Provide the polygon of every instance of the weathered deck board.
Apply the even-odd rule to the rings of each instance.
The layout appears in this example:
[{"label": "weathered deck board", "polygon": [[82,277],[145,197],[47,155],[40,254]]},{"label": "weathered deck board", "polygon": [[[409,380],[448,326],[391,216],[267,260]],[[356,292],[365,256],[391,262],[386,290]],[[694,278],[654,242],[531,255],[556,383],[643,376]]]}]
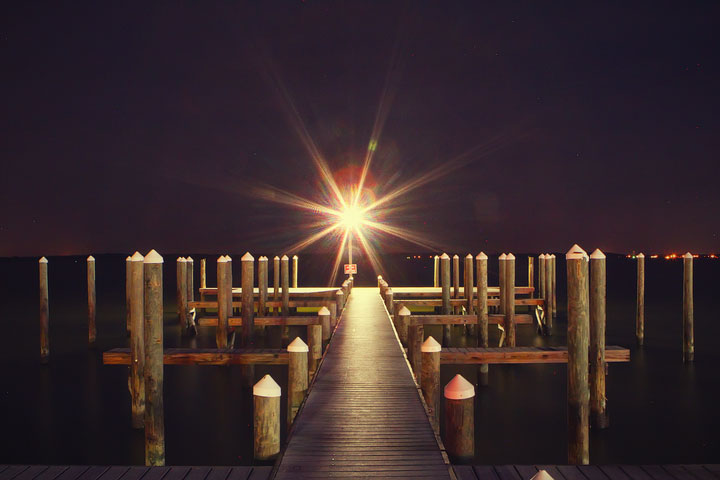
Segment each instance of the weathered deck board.
[{"label": "weathered deck board", "polygon": [[[169,348],[164,350],[164,356],[163,361],[165,365],[229,365],[262,364],[271,365],[288,364],[288,354],[286,350],[280,349],[199,349]],[[130,348],[118,348],[103,352],[103,364],[108,365],[130,365]]]},{"label": "weathered deck board", "polygon": [[354,288],[352,292],[306,402],[295,421],[275,478],[294,479],[333,477],[364,478],[369,477],[392,478],[450,478],[449,469],[421,402],[414,382],[377,289]]},{"label": "weathered deck board", "polygon": [[[511,348],[444,348],[441,352],[440,356],[442,364],[467,364],[486,363],[490,364],[527,363],[567,363],[567,347],[513,347]],[[630,362],[630,353],[629,349],[617,346],[606,346],[606,362]]]},{"label": "weathered deck board", "polygon": [[718,465],[628,465],[585,465],[581,466],[563,465],[558,466],[550,465],[504,465],[492,466],[488,465],[462,466],[457,465],[453,467],[458,480],[528,480],[541,469],[545,470],[556,480],[675,480],[700,479],[717,480],[720,476],[713,475],[712,471],[718,471]]}]

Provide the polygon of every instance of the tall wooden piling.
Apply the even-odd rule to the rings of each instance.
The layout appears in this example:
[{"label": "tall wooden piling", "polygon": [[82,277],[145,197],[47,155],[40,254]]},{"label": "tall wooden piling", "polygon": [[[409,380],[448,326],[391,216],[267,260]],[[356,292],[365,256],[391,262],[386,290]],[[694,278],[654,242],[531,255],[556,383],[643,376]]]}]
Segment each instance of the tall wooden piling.
[{"label": "tall wooden piling", "polygon": [[87,286],[88,308],[88,341],[90,345],[94,344],[96,340],[96,279],[95,260],[93,256],[89,256],[87,259]]},{"label": "tall wooden piling", "polygon": [[590,423],[593,428],[603,429],[608,427],[605,373],[606,364],[605,359],[606,293],[606,256],[597,248],[590,256],[590,287],[589,310],[590,338],[589,354],[590,368],[589,372],[590,396]]},{"label": "tall wooden piling", "polygon": [[[452,257],[452,267],[453,281],[452,298],[455,299],[460,298],[459,292],[460,286],[460,274],[459,261],[459,257],[457,254]],[[456,306],[452,308],[453,314],[458,314],[460,306]]]},{"label": "tall wooden piling", "polygon": [[125,284],[126,290],[126,332],[129,336],[131,328],[130,310],[131,292],[131,255],[126,258],[126,280]]},{"label": "tall wooden piling", "polygon": [[177,301],[177,312],[179,325],[182,333],[184,333],[187,326],[187,278],[187,263],[185,258],[179,257],[177,260],[177,287],[176,291]]},{"label": "tall wooden piling", "polygon": [[420,381],[422,393],[431,415],[433,422],[433,426],[435,430],[439,430],[440,410],[440,358],[441,346],[431,335],[422,343],[421,350],[421,370]]},{"label": "tall wooden piling", "polygon": [[498,266],[499,288],[499,313],[504,314],[505,312],[506,301],[505,297],[507,292],[507,288],[505,284],[506,269],[505,264],[507,257],[507,253],[502,253],[498,259]]},{"label": "tall wooden piling", "polygon": [[339,319],[342,313],[345,303],[345,299],[342,290],[337,290],[335,297],[336,299],[336,310],[337,312],[336,317],[336,321],[339,321]]},{"label": "tall wooden piling", "polygon": [[188,256],[186,259],[186,276],[187,298],[188,302],[194,302],[194,259]]},{"label": "tall wooden piling", "polygon": [[589,338],[589,296],[588,273],[588,258],[587,253],[575,244],[566,255],[567,267],[568,329],[567,333],[568,349],[568,386],[567,390],[568,400],[568,464],[589,464],[589,403],[590,397],[588,376],[589,368],[588,360]]},{"label": "tall wooden piling", "polygon": [[254,447],[254,459],[263,461],[271,460],[277,456],[280,450],[280,402],[281,390],[279,385],[274,381],[270,375],[266,375],[253,386],[254,409],[253,413]]},{"label": "tall wooden piling", "polygon": [[228,348],[228,328],[229,322],[228,320],[232,312],[228,310],[228,304],[227,299],[228,293],[232,298],[232,291],[228,292],[226,269],[227,267],[227,260],[224,255],[217,258],[217,290],[218,312],[218,324],[216,328],[216,342],[217,348],[221,349]]},{"label": "tall wooden piling", "polygon": [[546,254],[545,265],[545,289],[546,311],[546,332],[548,335],[552,335],[553,321],[553,309],[552,280],[552,257],[550,254]]},{"label": "tall wooden piling", "polygon": [[145,381],[144,374],[145,356],[144,333],[144,281],[143,276],[144,258],[138,251],[131,257],[130,280],[130,341],[131,363],[130,367],[131,403],[131,423],[133,428],[140,429],[144,427],[145,404]]},{"label": "tall wooden piling", "polygon": [[439,287],[440,285],[440,268],[439,266],[440,262],[440,258],[437,254],[433,258],[434,265],[433,274],[433,287]]},{"label": "tall wooden piling", "polygon": [[259,289],[258,308],[258,316],[265,316],[267,312],[266,304],[268,299],[268,258],[264,256],[260,256],[258,260],[258,285]]},{"label": "tall wooden piling", "polygon": [[[538,298],[545,299],[546,292],[545,287],[545,266],[546,256],[544,253],[539,255],[538,260]],[[544,310],[547,310],[547,301],[544,306]],[[544,312],[546,317],[547,316],[547,312]],[[543,321],[547,322],[546,318]]]},{"label": "tall wooden piling", "polygon": [[385,291],[385,304],[388,311],[388,312],[392,312],[393,308],[393,292],[391,288],[387,288]]},{"label": "tall wooden piling", "polygon": [[164,417],[163,396],[163,281],[162,271],[163,259],[155,250],[151,250],[143,259],[144,271],[144,336],[145,366],[144,370],[145,382],[145,461],[147,466],[163,466],[165,461]]},{"label": "tall wooden piling", "polygon": [[[280,257],[276,255],[273,259],[273,300],[276,302],[280,301]],[[274,309],[274,313],[279,314],[281,310],[279,306]]]},{"label": "tall wooden piling", "polygon": [[693,287],[693,255],[689,252],[683,256],[683,268],[684,272],[683,279],[683,362],[694,362],[694,310]]},{"label": "tall wooden piling", "polygon": [[[235,310],[233,306],[233,295],[232,291],[233,279],[233,262],[230,255],[225,255],[226,264],[224,271],[225,278],[224,279],[224,286],[226,290],[225,301],[226,299],[226,310],[229,318],[235,315]],[[232,333],[228,340],[228,345],[230,348],[234,348],[235,332],[235,328],[229,326],[227,331]]]},{"label": "tall wooden piling", "polygon": [[[480,252],[476,257],[477,281],[477,319],[478,327],[477,346],[486,348],[489,346],[488,331],[488,298],[487,294],[488,290],[488,257],[484,252]],[[489,369],[488,364],[479,364],[478,381],[479,385],[484,386],[488,385],[488,373]]]},{"label": "tall wooden piling", "polygon": [[309,350],[308,346],[300,337],[296,337],[288,346],[289,365],[288,370],[288,426],[291,425],[298,411],[308,389],[309,378],[308,371],[308,356]]},{"label": "tall wooden piling", "polygon": [[322,342],[326,343],[330,341],[332,328],[331,321],[330,311],[327,307],[323,307],[317,312],[321,322]]},{"label": "tall wooden piling", "polygon": [[294,288],[298,288],[298,257],[297,255],[293,255],[292,260],[292,287]]},{"label": "tall wooden piling", "polygon": [[242,314],[242,330],[241,347],[248,347],[253,343],[254,329],[254,298],[253,294],[254,284],[254,257],[247,251],[241,259]]},{"label": "tall wooden piling", "polygon": [[551,253],[551,287],[552,309],[552,315],[553,319],[557,317],[557,289],[556,260],[556,255]]},{"label": "tall wooden piling", "polygon": [[[440,279],[442,291],[442,315],[450,315],[452,312],[450,300],[451,273],[450,268],[450,258],[447,253],[443,253],[440,259]],[[443,345],[449,346],[451,345],[452,325],[443,325]]]},{"label": "tall wooden piling", "polygon": [[335,302],[330,302],[329,305],[331,326],[331,332],[335,329],[339,320],[337,310],[337,303]]},{"label": "tall wooden piling", "polygon": [[398,335],[402,345],[407,347],[409,339],[409,316],[411,315],[411,311],[404,305],[400,305],[396,310],[396,327]]},{"label": "tall wooden piling", "polygon": [[407,355],[413,374],[419,383],[421,379],[421,365],[422,359],[421,354],[421,350],[424,334],[424,328],[422,324],[413,323],[408,325],[407,344]]},{"label": "tall wooden piling", "polygon": [[645,255],[641,253],[636,255],[637,267],[637,285],[636,308],[636,337],[638,345],[642,346],[644,343],[644,330],[645,308]]},{"label": "tall wooden piling", "polygon": [[43,256],[39,261],[39,313],[40,335],[40,359],[41,363],[48,363],[49,359],[49,296],[48,289],[48,260]]},{"label": "tall wooden piling", "polygon": [[[465,255],[464,264],[464,283],[463,281],[464,289],[464,297],[466,300],[465,306],[467,315],[472,315],[474,312],[474,291],[473,258],[471,254]],[[474,325],[470,324],[467,332],[471,335],[475,335],[476,330]]]},{"label": "tall wooden piling", "polygon": [[290,286],[289,275],[289,259],[286,254],[281,257],[281,269],[282,303],[282,316],[289,316],[289,290]]},{"label": "tall wooden piling", "polygon": [[200,262],[200,288],[207,288],[207,274],[206,263],[207,263],[205,258],[202,258]]},{"label": "tall wooden piling", "polygon": [[[528,283],[527,281],[528,286],[534,289],[535,283],[534,278],[534,258],[531,254],[528,258],[528,266],[527,273]],[[536,295],[534,290],[530,294],[530,298],[534,298]]]},{"label": "tall wooden piling", "polygon": [[443,439],[446,449],[452,460],[474,457],[474,402],[475,390],[472,384],[458,374],[444,387],[445,407],[445,434]]},{"label": "tall wooden piling", "polygon": [[515,257],[511,252],[506,256],[505,265],[505,287],[506,291],[505,296],[505,327],[507,338],[506,343],[507,347],[516,347],[515,309]]}]

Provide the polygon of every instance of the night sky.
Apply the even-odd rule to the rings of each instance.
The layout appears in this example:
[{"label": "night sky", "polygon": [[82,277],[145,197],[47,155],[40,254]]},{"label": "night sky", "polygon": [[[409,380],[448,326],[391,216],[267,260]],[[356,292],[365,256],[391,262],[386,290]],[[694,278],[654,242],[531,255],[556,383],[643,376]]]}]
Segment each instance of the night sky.
[{"label": "night sky", "polygon": [[[720,104],[720,5],[716,2],[629,2],[630,6],[544,2],[492,6],[482,2],[306,2],[15,2],[0,14],[2,62],[0,256],[133,252],[155,248],[161,252],[194,253],[261,251],[275,254],[307,235],[314,217],[258,198],[253,187],[267,184],[320,202],[326,193],[310,156],[296,132],[292,105],[337,177],[348,183],[357,178],[381,103],[384,123],[371,169],[370,186],[377,197],[413,178],[445,164],[447,173],[404,196],[385,220],[420,232],[433,245],[461,253],[565,251],[574,243],[611,252],[688,250],[705,253],[719,250]],[[409,243],[389,239],[380,243],[388,251],[424,250]],[[327,242],[312,246],[308,251],[323,251]]]}]

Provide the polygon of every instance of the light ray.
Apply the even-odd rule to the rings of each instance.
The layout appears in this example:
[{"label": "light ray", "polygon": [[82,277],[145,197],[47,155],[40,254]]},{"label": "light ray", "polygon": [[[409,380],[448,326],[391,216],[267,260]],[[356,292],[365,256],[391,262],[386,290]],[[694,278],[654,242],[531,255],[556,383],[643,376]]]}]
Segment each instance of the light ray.
[{"label": "light ray", "polygon": [[349,232],[349,229],[345,229],[344,233],[338,247],[338,252],[335,258],[330,280],[328,286],[333,286],[336,281],[343,255],[345,252],[345,248]]},{"label": "light ray", "polygon": [[255,196],[268,201],[291,206],[320,213],[324,213],[338,216],[342,213],[336,210],[321,204],[277,188],[267,185],[261,187],[257,186],[253,187],[252,191]]},{"label": "light ray", "polygon": [[385,271],[380,260],[375,252],[374,248],[370,245],[365,236],[360,230],[356,230],[357,237],[360,241],[362,247],[370,262],[372,267],[376,274],[380,274]]},{"label": "light ray", "polygon": [[368,220],[364,220],[364,225],[374,229],[394,236],[430,250],[437,250],[436,246],[429,243],[418,233],[411,230]]},{"label": "light ray", "polygon": [[316,233],[305,239],[285,249],[289,252],[298,252],[319,240],[334,231],[340,228],[340,224],[334,224],[321,231]]}]

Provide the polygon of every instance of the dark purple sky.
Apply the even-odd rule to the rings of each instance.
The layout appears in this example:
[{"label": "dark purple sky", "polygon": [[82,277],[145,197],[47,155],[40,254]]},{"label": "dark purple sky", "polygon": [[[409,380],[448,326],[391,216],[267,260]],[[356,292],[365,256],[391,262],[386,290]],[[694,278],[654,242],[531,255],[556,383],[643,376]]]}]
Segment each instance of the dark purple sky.
[{"label": "dark purple sky", "polygon": [[[0,192],[0,256],[125,252],[155,248],[162,252],[278,251],[300,239],[310,218],[290,209],[255,199],[247,187],[260,181],[318,200],[322,198],[316,169],[293,128],[279,84],[284,85],[312,137],[334,171],[361,164],[384,90],[387,115],[372,168],[376,195],[467,152],[465,165],[403,197],[402,209],[387,220],[417,230],[451,251],[566,251],[572,243],[612,251],[719,251],[720,97],[720,8],[716,2],[632,2],[631,7],[530,2],[512,7],[472,2],[307,2],[155,2],[15,3],[0,14],[2,61],[2,170]],[[389,241],[386,248],[416,250],[412,245]]]}]

